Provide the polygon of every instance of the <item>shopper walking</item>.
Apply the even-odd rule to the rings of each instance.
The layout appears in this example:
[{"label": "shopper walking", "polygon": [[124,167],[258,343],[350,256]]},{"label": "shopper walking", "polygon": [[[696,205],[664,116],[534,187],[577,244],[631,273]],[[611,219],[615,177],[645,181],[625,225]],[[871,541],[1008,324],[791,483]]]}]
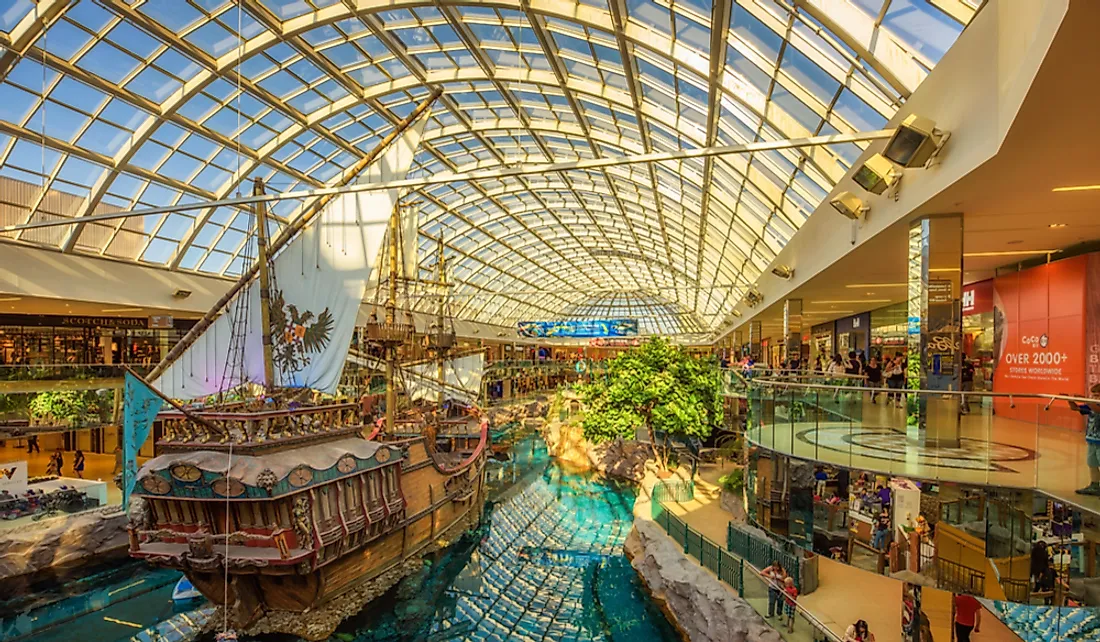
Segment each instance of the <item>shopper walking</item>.
[{"label": "shopper walking", "polygon": [[777,559],[772,565],[763,570],[761,574],[768,585],[768,618],[774,617],[777,614],[782,616],[782,604],[780,600],[781,596],[782,587],[787,576],[786,572]]},{"label": "shopper walking", "polygon": [[27,453],[30,454],[33,452],[37,453],[41,453],[41,452],[37,435],[32,435],[28,437],[27,444]]},{"label": "shopper walking", "polygon": [[[1100,404],[1090,403],[1078,404],[1071,400],[1067,402],[1072,409],[1078,412],[1086,418],[1085,440],[1087,448],[1086,457],[1086,464],[1089,470],[1090,485],[1076,491],[1077,494],[1086,495],[1100,496]],[[1100,383],[1091,388],[1091,394],[1100,394]]]},{"label": "shopper walking", "polygon": [[75,452],[73,468],[77,478],[83,479],[83,472],[85,469],[85,456],[81,449]]},{"label": "shopper walking", "polygon": [[969,414],[970,408],[970,398],[967,393],[973,391],[974,387],[974,382],[975,368],[972,362],[968,359],[964,358],[961,367],[961,387],[960,414]]},{"label": "shopper walking", "polygon": [[860,360],[859,360],[855,351],[849,351],[845,365],[845,374],[851,377],[860,376],[863,372],[863,366]]},{"label": "shopper walking", "polygon": [[867,387],[871,388],[870,395],[871,404],[876,404],[876,398],[878,393],[876,389],[881,387],[882,383],[882,370],[876,357],[871,357],[868,365],[864,373],[867,378],[866,383]]},{"label": "shopper walking", "polygon": [[890,531],[890,519],[888,511],[884,508],[880,514],[875,524],[875,529],[872,538],[872,547],[877,550],[885,552]]},{"label": "shopper walking", "polygon": [[896,355],[891,362],[890,366],[887,370],[886,375],[887,386],[892,389],[899,391],[891,395],[896,406],[900,406],[903,399],[903,395],[900,391],[904,386],[905,366],[904,360],[900,355]]},{"label": "shopper walking", "polygon": [[954,623],[956,642],[970,642],[971,633],[980,633],[982,605],[973,596],[965,594],[955,595],[955,616]]}]

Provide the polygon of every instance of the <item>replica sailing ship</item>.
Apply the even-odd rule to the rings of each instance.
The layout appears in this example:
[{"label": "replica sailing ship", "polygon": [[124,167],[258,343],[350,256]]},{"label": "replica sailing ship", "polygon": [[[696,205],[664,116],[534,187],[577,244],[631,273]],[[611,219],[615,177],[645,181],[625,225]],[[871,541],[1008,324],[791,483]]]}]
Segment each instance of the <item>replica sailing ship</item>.
[{"label": "replica sailing ship", "polygon": [[[411,340],[414,325],[397,321],[393,285],[396,281],[399,207],[395,191],[342,194],[307,211],[268,248],[265,205],[256,204],[257,263],[150,375],[151,388],[168,399],[207,399],[205,406],[178,406],[157,416],[163,427],[157,455],[137,471],[131,515],[130,554],[155,564],[180,569],[206,598],[223,608],[227,628],[247,629],[265,617],[263,630],[288,632],[316,640],[327,636],[339,621],[417,567],[421,555],[452,541],[480,521],[484,500],[484,468],[488,452],[488,423],[470,412],[437,429],[437,418],[428,412],[416,431],[397,431],[397,347]],[[372,318],[364,330],[370,343],[384,351],[388,383],[385,423],[373,426],[357,402],[317,401],[317,392],[334,394],[347,356],[355,323],[386,224],[385,213],[389,213],[390,294],[383,322]],[[378,163],[364,164],[365,181],[401,179],[408,170],[426,119],[420,119],[438,91],[404,120],[384,144],[390,147]],[[436,385],[441,408],[447,382]],[[444,432],[461,433],[463,439],[445,439]],[[225,400],[230,390],[238,392],[236,401]],[[305,227],[316,216],[319,225]]]}]

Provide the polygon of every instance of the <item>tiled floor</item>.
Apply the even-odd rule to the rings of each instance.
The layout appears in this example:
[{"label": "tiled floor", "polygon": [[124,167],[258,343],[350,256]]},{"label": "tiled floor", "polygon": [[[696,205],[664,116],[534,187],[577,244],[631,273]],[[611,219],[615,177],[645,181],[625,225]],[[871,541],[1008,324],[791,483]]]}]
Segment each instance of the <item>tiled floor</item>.
[{"label": "tiled floor", "polygon": [[[83,475],[84,479],[107,481],[108,504],[121,504],[121,492],[113,482],[115,471],[115,456],[85,452],[86,465]],[[27,454],[25,447],[17,447],[15,440],[8,440],[0,449],[0,463],[18,461],[28,461],[28,474],[31,478],[46,475],[48,462],[52,452],[44,448],[40,453]],[[74,452],[67,451],[63,453],[64,465],[62,472],[62,477],[76,477],[73,470]],[[142,464],[147,458],[139,458],[138,465]],[[16,525],[10,522],[5,522],[6,527]]]}]

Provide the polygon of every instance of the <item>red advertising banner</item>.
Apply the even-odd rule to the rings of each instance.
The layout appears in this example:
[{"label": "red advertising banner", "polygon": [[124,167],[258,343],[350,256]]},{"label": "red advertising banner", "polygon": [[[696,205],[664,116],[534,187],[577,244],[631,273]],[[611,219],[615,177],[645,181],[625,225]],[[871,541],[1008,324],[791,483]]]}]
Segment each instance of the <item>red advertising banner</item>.
[{"label": "red advertising banner", "polygon": [[[1088,256],[1080,256],[1039,266],[994,280],[994,392],[1052,394],[1065,393],[1079,395],[1085,393],[1086,379],[1086,306]],[[1046,402],[1017,399],[1012,404],[1008,399],[996,398],[995,410],[998,415],[1046,425],[1082,427],[1081,417],[1063,404],[1044,409]]]},{"label": "red advertising banner", "polygon": [[962,305],[962,315],[967,315],[987,313],[993,311],[993,304],[994,282],[993,278],[977,282],[963,286],[961,299]]},{"label": "red advertising banner", "polygon": [[1086,317],[1087,321],[1086,330],[1086,382],[1085,389],[1087,397],[1097,397],[1091,391],[1093,387],[1100,383],[1100,253],[1092,253],[1087,256],[1087,280]]}]

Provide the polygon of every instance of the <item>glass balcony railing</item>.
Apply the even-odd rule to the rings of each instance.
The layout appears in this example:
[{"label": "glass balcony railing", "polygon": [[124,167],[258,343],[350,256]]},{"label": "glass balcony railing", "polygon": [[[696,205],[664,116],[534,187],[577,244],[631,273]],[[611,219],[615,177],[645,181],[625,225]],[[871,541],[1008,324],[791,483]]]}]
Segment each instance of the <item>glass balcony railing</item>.
[{"label": "glass balcony railing", "polygon": [[136,365],[76,364],[62,363],[60,364],[14,365],[0,365],[0,382],[45,381],[75,380],[88,379],[114,379],[123,378],[127,366],[140,374],[152,368]]},{"label": "glass balcony railing", "polygon": [[[1100,515],[1100,496],[1075,492],[1090,485],[1087,444],[1084,437],[1085,419],[1073,405],[1092,403],[1100,407],[1100,401],[1066,396],[900,390],[755,378],[747,390],[749,420],[746,434],[750,442],[766,449],[842,467],[925,480],[1036,490]],[[923,422],[917,420],[916,410],[923,406]]]}]

